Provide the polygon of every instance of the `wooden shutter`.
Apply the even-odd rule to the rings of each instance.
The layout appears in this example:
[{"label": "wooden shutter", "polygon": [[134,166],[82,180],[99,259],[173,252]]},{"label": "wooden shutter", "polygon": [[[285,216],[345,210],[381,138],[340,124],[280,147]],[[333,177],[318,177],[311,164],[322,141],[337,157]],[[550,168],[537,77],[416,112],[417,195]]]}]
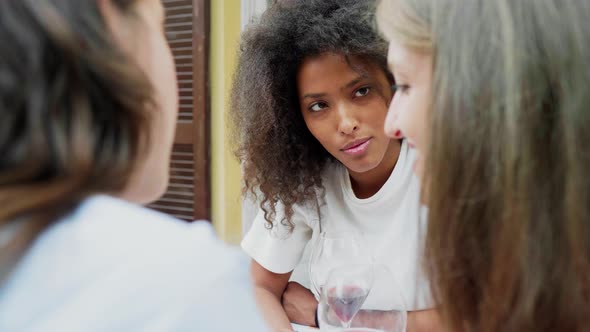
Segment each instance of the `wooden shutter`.
[{"label": "wooden shutter", "polygon": [[209,15],[209,0],[162,0],[166,13],[166,31],[176,64],[179,87],[179,98],[180,102],[176,136],[171,161],[170,183],[166,193],[160,200],[148,206],[187,221],[198,219],[210,220],[209,146],[209,95],[208,91]]}]

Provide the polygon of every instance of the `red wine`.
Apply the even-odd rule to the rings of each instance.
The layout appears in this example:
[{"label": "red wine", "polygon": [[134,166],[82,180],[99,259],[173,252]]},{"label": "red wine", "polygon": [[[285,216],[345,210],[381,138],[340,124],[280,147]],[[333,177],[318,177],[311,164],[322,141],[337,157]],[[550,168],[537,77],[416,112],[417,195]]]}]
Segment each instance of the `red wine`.
[{"label": "red wine", "polygon": [[355,286],[345,286],[340,289],[334,287],[328,290],[327,295],[327,301],[330,307],[341,321],[345,323],[349,322],[360,309],[368,294],[368,290]]}]

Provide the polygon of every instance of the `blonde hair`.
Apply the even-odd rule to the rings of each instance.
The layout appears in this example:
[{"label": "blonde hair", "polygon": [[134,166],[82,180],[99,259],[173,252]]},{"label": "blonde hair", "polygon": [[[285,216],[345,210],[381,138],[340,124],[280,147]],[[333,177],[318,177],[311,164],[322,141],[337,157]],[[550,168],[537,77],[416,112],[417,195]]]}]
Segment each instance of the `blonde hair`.
[{"label": "blonde hair", "polygon": [[590,178],[586,169],[590,163],[590,40],[590,26],[586,22],[590,14],[590,2],[583,1],[536,0],[532,1],[486,0],[396,0],[382,2],[379,9],[379,23],[386,36],[400,41],[407,46],[432,52],[434,65],[432,106],[428,125],[431,139],[426,151],[424,189],[429,210],[429,224],[426,242],[426,267],[430,275],[432,289],[451,331],[590,331]]},{"label": "blonde hair", "polygon": [[429,27],[428,18],[419,16],[414,9],[412,9],[410,3],[398,0],[392,0],[388,1],[381,1],[379,5],[379,9],[376,16],[382,32],[388,40],[396,40],[411,49],[427,52],[432,52],[433,48],[432,38]]}]

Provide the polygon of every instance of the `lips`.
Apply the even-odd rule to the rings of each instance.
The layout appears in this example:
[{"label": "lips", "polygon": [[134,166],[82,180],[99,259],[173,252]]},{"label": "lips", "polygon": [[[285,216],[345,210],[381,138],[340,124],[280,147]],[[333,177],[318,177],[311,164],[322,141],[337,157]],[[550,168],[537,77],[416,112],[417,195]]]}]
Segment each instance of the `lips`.
[{"label": "lips", "polygon": [[370,144],[372,140],[372,137],[368,137],[370,138],[365,138],[352,141],[346,144],[341,150],[341,151],[350,156],[357,157],[363,156],[368,150]]},{"label": "lips", "polygon": [[368,137],[366,138],[364,138],[351,141],[341,148],[341,151],[351,150],[355,148],[357,148],[367,142],[372,138]]}]

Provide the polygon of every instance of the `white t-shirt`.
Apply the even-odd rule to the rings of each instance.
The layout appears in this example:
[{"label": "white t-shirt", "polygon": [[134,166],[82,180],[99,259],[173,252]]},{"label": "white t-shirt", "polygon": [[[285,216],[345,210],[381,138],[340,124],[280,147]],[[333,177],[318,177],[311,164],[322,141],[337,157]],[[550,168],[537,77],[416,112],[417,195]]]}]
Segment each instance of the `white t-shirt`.
[{"label": "white t-shirt", "polygon": [[216,238],[210,225],[205,222],[185,223],[159,213],[107,196],[96,196],[86,200],[72,213],[41,234],[0,289],[0,331],[20,332],[25,331],[53,332],[178,331],[266,331],[255,304],[247,268],[247,258],[236,248],[227,247]]},{"label": "white t-shirt", "polygon": [[[345,167],[337,163],[328,166],[323,175],[322,181],[325,188],[325,204],[320,207],[322,228],[323,232],[340,231],[352,231],[361,233],[376,263],[387,266],[393,275],[392,287],[399,289],[402,299],[396,299],[399,309],[414,310],[422,310],[434,307],[427,282],[422,270],[423,239],[426,225],[426,209],[420,205],[420,195],[419,180],[413,173],[413,164],[416,157],[414,151],[403,141],[397,163],[389,178],[380,190],[370,198],[364,199],[357,198],[352,189],[349,175]],[[310,288],[318,298],[316,291],[310,285],[308,268],[310,247],[315,242],[319,232],[317,211],[313,204],[295,205],[292,220],[295,227],[290,235],[285,226],[275,221],[273,229],[269,231],[265,225],[264,213],[261,209],[256,217],[250,230],[242,241],[242,247],[251,257],[268,270],[277,273],[287,273],[294,270],[292,279]],[[393,294],[388,290],[372,289],[370,294]],[[282,219],[282,207],[277,206],[277,221]]]}]

